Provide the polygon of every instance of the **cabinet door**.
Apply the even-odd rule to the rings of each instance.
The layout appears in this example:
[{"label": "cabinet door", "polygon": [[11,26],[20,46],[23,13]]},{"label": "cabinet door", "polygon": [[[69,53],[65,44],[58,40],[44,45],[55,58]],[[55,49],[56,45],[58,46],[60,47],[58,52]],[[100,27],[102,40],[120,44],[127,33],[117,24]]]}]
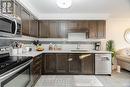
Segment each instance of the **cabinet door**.
[{"label": "cabinet door", "polygon": [[81,63],[81,67],[82,71],[81,69],[82,72],[80,73],[85,74],[94,74],[94,55],[92,54],[82,54],[80,55]]},{"label": "cabinet door", "polygon": [[63,38],[67,37],[66,28],[67,30],[66,23],[65,21],[60,21],[48,20],[42,21],[42,19],[39,23],[39,37],[43,38],[41,37],[46,38]]},{"label": "cabinet door", "polygon": [[15,4],[15,15],[16,17],[20,17],[21,19],[21,6],[17,1]]},{"label": "cabinet door", "polygon": [[38,56],[33,58],[32,72],[32,78],[33,82],[32,82],[34,86],[36,82],[37,82],[41,75],[42,67],[42,55],[40,55]]},{"label": "cabinet door", "polygon": [[103,39],[101,38],[105,38],[106,32],[106,21],[105,20],[101,20],[97,22],[98,34],[97,33],[98,36],[96,37]]},{"label": "cabinet door", "polygon": [[49,22],[47,21],[39,21],[39,37],[42,38],[49,38],[49,29],[50,31]]},{"label": "cabinet door", "polygon": [[29,28],[31,27],[29,27],[30,23],[29,24],[30,16],[30,15],[23,7],[21,11],[22,24],[22,34],[25,35],[29,36],[30,32]]},{"label": "cabinet door", "polygon": [[67,38],[67,22],[65,21],[59,21],[59,25],[58,38]]},{"label": "cabinet door", "polygon": [[69,73],[75,74],[79,74],[81,70],[81,63],[79,58],[79,54],[69,54],[68,62],[69,68]]},{"label": "cabinet door", "polygon": [[71,33],[78,32],[78,21],[74,20],[76,21],[67,21],[67,33]]},{"label": "cabinet door", "polygon": [[82,72],[80,73],[85,74],[94,74],[94,55],[92,54],[82,54],[80,55],[81,63],[81,70]]},{"label": "cabinet door", "polygon": [[78,27],[80,30],[84,29],[88,29],[89,27],[88,21],[86,20],[79,20],[78,23]]},{"label": "cabinet door", "polygon": [[30,36],[34,37],[38,37],[38,21],[34,19],[36,18],[32,17],[34,16],[30,16]]},{"label": "cabinet door", "polygon": [[89,21],[89,38],[97,38],[97,21],[91,20],[93,21]]},{"label": "cabinet door", "polygon": [[56,54],[56,69],[57,73],[67,73],[67,67],[68,69],[67,64],[68,66],[67,61],[68,55],[66,54]]},{"label": "cabinet door", "polygon": [[49,33],[50,31],[50,36],[48,37],[53,38],[58,38],[59,36],[59,22],[57,21],[50,21],[49,23],[50,29]]},{"label": "cabinet door", "polygon": [[54,54],[45,54],[45,58],[44,62],[45,66],[44,65],[45,71],[45,73],[55,73],[56,71],[56,55]]}]

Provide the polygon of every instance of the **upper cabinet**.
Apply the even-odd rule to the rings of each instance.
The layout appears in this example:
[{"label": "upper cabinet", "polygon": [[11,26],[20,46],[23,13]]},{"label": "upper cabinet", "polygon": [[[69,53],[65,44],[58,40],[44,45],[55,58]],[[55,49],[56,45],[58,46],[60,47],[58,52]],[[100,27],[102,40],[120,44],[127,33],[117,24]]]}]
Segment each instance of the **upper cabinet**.
[{"label": "upper cabinet", "polygon": [[38,22],[31,14],[30,16],[30,36],[37,37],[38,37]]},{"label": "upper cabinet", "polygon": [[67,37],[66,28],[67,30],[66,26],[66,23],[62,21],[53,21],[47,20],[49,21],[39,21],[39,37],[44,38],[66,38]]},{"label": "upper cabinet", "polygon": [[89,32],[89,38],[97,38],[97,32],[98,34],[97,27],[97,21],[92,21],[94,20],[90,21],[89,22],[89,26],[88,24]]},{"label": "upper cabinet", "polygon": [[21,10],[21,14],[22,26],[22,34],[25,35],[33,37],[38,37],[38,21],[33,15],[29,13],[26,9],[22,8]]},{"label": "upper cabinet", "polygon": [[98,33],[97,31],[97,37],[102,39],[103,38],[107,37],[106,36],[106,21],[104,20],[100,20],[102,21],[98,21],[97,24],[97,29]]},{"label": "upper cabinet", "polygon": [[39,21],[39,37],[42,38],[49,38],[49,29],[50,29],[48,21]]},{"label": "upper cabinet", "polygon": [[105,38],[106,26],[106,21],[104,20],[62,20],[64,21],[58,20],[60,21],[56,20],[47,20],[49,21],[45,20],[47,21],[40,21],[39,24],[39,37],[44,38],[67,38],[69,32],[70,33],[86,33],[86,38],[98,39]]},{"label": "upper cabinet", "polygon": [[15,11],[14,9],[15,13],[14,11],[15,16],[22,18],[21,17],[21,5],[17,2],[15,2]]},{"label": "upper cabinet", "polygon": [[30,16],[29,12],[26,11],[26,9],[22,8],[21,12],[22,26],[22,34],[25,35],[29,36],[30,34],[30,25],[29,27],[30,23]]}]

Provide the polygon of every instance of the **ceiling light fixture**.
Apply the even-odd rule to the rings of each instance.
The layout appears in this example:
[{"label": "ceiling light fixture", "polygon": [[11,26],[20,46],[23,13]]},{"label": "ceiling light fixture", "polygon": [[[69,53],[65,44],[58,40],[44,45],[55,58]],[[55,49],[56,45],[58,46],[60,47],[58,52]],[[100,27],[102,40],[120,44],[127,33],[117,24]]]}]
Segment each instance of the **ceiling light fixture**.
[{"label": "ceiling light fixture", "polygon": [[57,2],[56,2],[58,7],[61,8],[67,8],[71,7],[72,3],[72,1],[70,0],[57,0]]}]

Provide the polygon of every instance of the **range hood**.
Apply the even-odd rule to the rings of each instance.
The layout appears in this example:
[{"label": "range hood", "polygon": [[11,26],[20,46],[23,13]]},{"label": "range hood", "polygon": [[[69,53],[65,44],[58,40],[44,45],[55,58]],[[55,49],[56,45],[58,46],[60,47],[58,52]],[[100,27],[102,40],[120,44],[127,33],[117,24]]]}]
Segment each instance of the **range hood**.
[{"label": "range hood", "polygon": [[68,33],[68,40],[71,41],[82,41],[86,40],[86,33]]}]

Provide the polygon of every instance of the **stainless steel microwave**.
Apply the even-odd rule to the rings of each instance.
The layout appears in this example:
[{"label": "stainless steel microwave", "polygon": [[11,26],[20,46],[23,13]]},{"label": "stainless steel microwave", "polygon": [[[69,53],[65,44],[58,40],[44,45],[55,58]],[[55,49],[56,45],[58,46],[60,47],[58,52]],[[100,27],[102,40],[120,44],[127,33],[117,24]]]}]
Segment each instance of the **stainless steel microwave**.
[{"label": "stainless steel microwave", "polygon": [[22,35],[21,30],[22,32],[21,27],[21,19],[19,18],[14,17],[0,14],[0,37],[10,37],[21,36]]}]

